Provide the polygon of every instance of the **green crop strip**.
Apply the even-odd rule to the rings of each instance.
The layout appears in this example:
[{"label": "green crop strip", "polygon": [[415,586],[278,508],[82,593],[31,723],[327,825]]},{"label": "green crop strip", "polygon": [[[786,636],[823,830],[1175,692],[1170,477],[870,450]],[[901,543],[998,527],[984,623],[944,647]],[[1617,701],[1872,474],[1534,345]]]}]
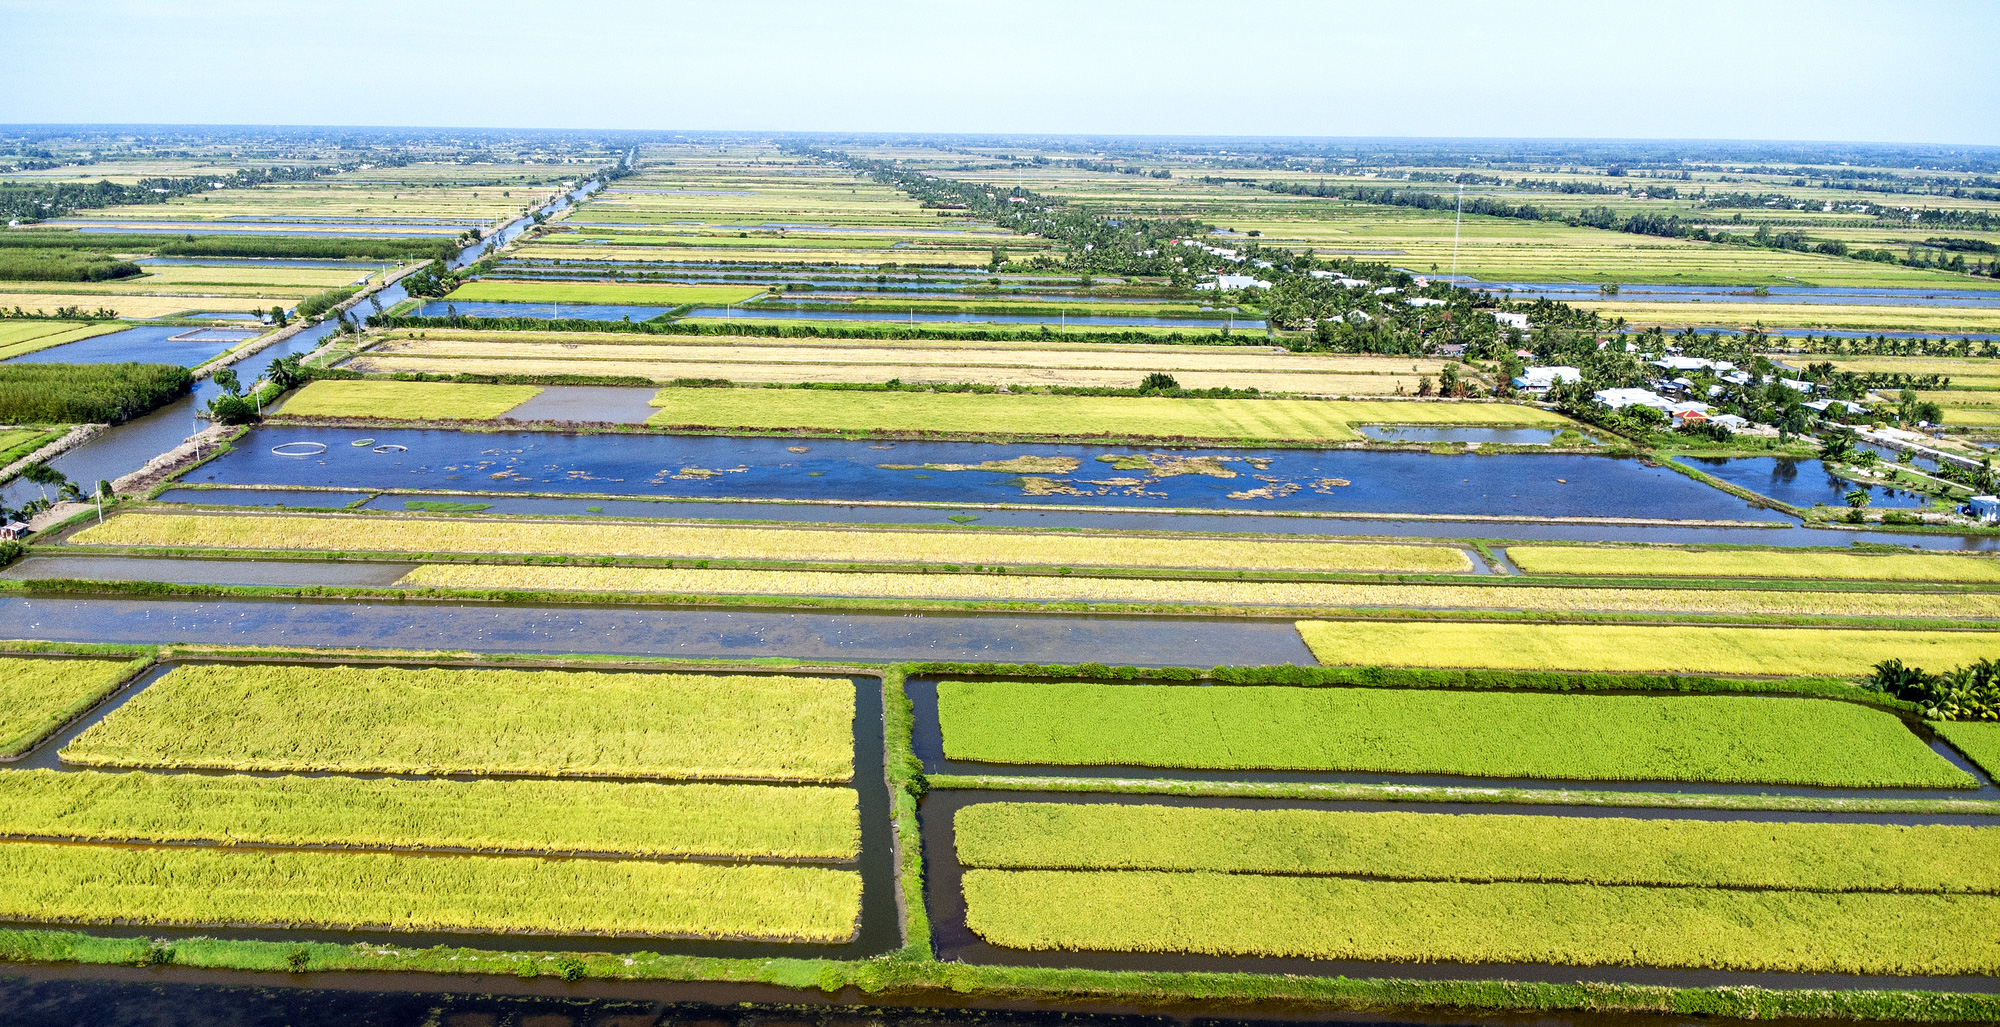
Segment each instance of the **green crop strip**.
[{"label": "green crop strip", "polygon": [[537,386],[355,380],[325,380],[312,382],[289,398],[279,412],[288,416],[365,418],[370,417],[451,420],[492,420],[541,393]]},{"label": "green crop strip", "polygon": [[993,944],[1032,950],[1072,949],[1382,960],[1628,965],[1766,971],[1886,974],[1989,974],[2000,968],[2000,937],[1990,927],[2000,915],[2000,899],[1992,896],[1843,894],[1500,883],[1391,882],[1207,873],[971,870],[963,877],[970,928]]},{"label": "green crop strip", "polygon": [[1938,734],[1962,752],[1989,775],[2000,776],[2000,722],[1938,722],[1930,725]]},{"label": "green crop strip", "polygon": [[1735,887],[1826,892],[1918,892],[2000,894],[2000,827],[1728,822],[1508,815],[1183,808],[1173,806],[994,802],[964,807],[955,816],[957,858],[966,866],[999,869],[1154,870],[1306,875],[1352,875],[1407,880]]},{"label": "green crop strip", "polygon": [[119,849],[105,846],[0,842],[0,917],[16,921],[194,926],[228,924],[400,930],[626,934],[841,942],[852,936],[859,911],[860,877],[852,872],[822,868],[473,856],[442,858],[383,854],[261,851],[190,848]]},{"label": "green crop strip", "polygon": [[947,758],[1031,765],[1125,765],[1211,769],[1266,769],[1442,774],[1553,779],[1695,781],[1865,787],[1970,788],[1976,782],[1930,750],[1892,715],[1853,704],[1789,698],[1684,696],[1596,696],[1247,686],[1235,688],[949,681],[939,683],[939,716]]},{"label": "green crop strip", "polygon": [[727,778],[837,782],[851,779],[853,699],[851,684],[833,679],[429,668],[193,665],[178,667],[66,746],[63,759],[90,766],[185,767],[251,770],[423,773],[508,773],[557,776],[630,776],[668,779]]},{"label": "green crop strip", "polygon": [[850,789],[752,785],[666,784],[515,780],[471,781],[176,775],[26,770],[0,773],[0,835],[111,841],[431,848],[643,856],[715,856],[852,859],[860,850],[856,797]]}]

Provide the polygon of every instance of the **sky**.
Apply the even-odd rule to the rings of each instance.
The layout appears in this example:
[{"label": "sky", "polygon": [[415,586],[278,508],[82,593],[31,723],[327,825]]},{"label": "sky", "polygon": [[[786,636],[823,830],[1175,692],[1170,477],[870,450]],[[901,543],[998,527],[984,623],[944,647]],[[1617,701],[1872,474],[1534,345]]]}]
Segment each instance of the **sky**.
[{"label": "sky", "polygon": [[0,123],[387,125],[515,128],[1099,134],[1756,139],[2000,145],[2000,102],[1992,69],[2000,38],[2000,1],[1664,2],[1203,2],[756,0],[696,3],[601,0],[579,4],[498,0],[92,0],[0,0],[6,59],[0,62]]}]

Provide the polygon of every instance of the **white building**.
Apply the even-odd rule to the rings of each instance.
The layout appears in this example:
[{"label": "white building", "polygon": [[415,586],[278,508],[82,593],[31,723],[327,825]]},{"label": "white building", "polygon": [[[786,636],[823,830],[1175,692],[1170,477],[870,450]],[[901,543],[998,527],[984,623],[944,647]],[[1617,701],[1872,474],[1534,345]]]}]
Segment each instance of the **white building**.
[{"label": "white building", "polygon": [[1406,304],[1413,307],[1421,307],[1444,306],[1446,301],[1431,298],[1417,297],[1413,297],[1405,300]]},{"label": "white building", "polygon": [[1735,370],[1736,366],[1731,362],[1681,356],[1670,355],[1652,362],[1656,366],[1666,369],[1683,372],[1704,369],[1712,370],[1719,374]]},{"label": "white building", "polygon": [[1671,409],[1673,404],[1665,398],[1647,389],[1633,388],[1616,388],[1593,392],[1593,398],[1614,410],[1622,409],[1628,406],[1638,405],[1647,406],[1665,412]]},{"label": "white building", "polygon": [[1561,381],[1579,381],[1583,378],[1579,369],[1566,366],[1527,367],[1521,375],[1511,380],[1516,388],[1534,392],[1545,391]]},{"label": "white building", "polygon": [[1218,275],[1216,281],[1198,283],[1193,287],[1198,290],[1236,290],[1246,288],[1270,289],[1273,283],[1248,275]]},{"label": "white building", "polygon": [[1494,312],[1493,316],[1503,329],[1508,328],[1514,328],[1526,333],[1530,331],[1528,315],[1524,313],[1512,312]]},{"label": "white building", "polygon": [[1806,394],[1814,393],[1816,387],[1813,383],[1805,381],[1780,378],[1777,380],[1783,385],[1795,391]]}]

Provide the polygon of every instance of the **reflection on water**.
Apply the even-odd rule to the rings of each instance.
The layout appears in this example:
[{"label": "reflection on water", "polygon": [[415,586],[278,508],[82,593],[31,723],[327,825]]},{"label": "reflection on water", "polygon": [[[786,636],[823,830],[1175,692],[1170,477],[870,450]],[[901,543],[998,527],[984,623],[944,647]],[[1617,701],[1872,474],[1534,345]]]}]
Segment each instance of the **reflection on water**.
[{"label": "reflection on water", "polygon": [[1688,462],[1718,479],[1803,509],[1821,503],[1837,507],[1846,506],[1846,493],[1858,488],[1869,494],[1869,506],[1915,508],[1928,506],[1929,497],[1879,486],[1857,483],[1832,475],[1821,460],[1800,460],[1772,457],[1743,458],[1688,458]]}]

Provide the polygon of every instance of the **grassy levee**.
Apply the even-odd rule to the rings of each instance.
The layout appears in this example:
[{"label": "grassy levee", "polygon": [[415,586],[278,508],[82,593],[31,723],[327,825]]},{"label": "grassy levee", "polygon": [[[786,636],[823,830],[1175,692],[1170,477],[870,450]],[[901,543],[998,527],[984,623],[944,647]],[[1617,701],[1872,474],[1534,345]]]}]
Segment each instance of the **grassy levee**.
[{"label": "grassy levee", "polygon": [[140,669],[147,661],[139,660],[0,658],[0,756],[12,756],[24,752],[55,730],[104,698],[110,691]]},{"label": "grassy levee", "polygon": [[884,670],[881,685],[884,699],[885,773],[890,790],[903,945],[896,955],[899,960],[928,962],[934,958],[928,910],[924,895],[924,860],[922,835],[918,817],[918,802],[928,787],[920,758],[915,754],[912,742],[915,725],[915,709],[905,690],[905,671],[899,666]]},{"label": "grassy levee", "polygon": [[1270,606],[1304,611],[1344,608],[1474,611],[1891,618],[1991,618],[2000,615],[2000,595],[1896,593],[1518,587],[1505,582],[1492,585],[1399,585],[1314,581],[1236,581],[1166,577],[969,573],[921,573],[701,568],[504,566],[453,563],[418,566],[398,581],[400,586],[471,591],[504,590],[698,596],[724,595],[871,598],[982,602],[1109,603],[1199,606]]},{"label": "grassy levee", "polygon": [[94,545],[435,553],[484,553],[839,562],[972,564],[1336,571],[1465,572],[1472,568],[1463,551],[1449,546],[1093,534],[1062,534],[966,530],[870,530],[829,527],[772,528],[648,523],[445,519],[315,515],[237,515],[220,513],[123,515],[74,535],[71,542]]},{"label": "grassy levee", "polygon": [[627,783],[519,780],[462,781],[78,772],[26,770],[0,774],[0,835],[88,841],[348,846],[625,855],[851,859],[859,853],[859,826],[855,795],[851,789],[789,786]]},{"label": "grassy levee", "polygon": [[491,420],[539,394],[543,390],[533,385],[505,385],[359,380],[323,380],[311,382],[288,399],[276,413],[297,417],[465,420]]},{"label": "grassy levee", "polygon": [[1808,699],[1760,697],[1588,695],[1250,686],[1219,688],[1072,683],[943,681],[937,690],[945,756],[955,760],[1028,765],[1111,765],[1225,770],[1285,770],[1434,774],[1541,779],[1688,781],[1863,787],[1971,788],[1977,782],[1929,749],[1892,714],[1852,704]]},{"label": "grassy levee", "polygon": [[15,921],[74,923],[132,923],[188,927],[224,924],[462,932],[514,932],[845,941],[853,934],[859,913],[860,875],[827,868],[478,856],[448,858],[362,853],[247,851],[180,847],[127,849],[107,846],[0,842],[0,917]]},{"label": "grassy levee", "polygon": [[445,301],[517,302],[527,304],[583,304],[677,306],[688,304],[705,305],[726,305],[742,303],[764,294],[765,289],[755,286],[700,286],[665,284],[501,281],[481,280],[461,285],[445,297]]},{"label": "grassy levee", "polygon": [[2000,968],[2000,938],[1989,927],[2000,914],[2000,897],[1981,895],[1887,895],[1514,883],[1397,882],[1196,872],[969,870],[964,877],[968,927],[991,943],[1027,950],[1100,950],[1381,960],[1620,965],[1760,971],[1884,974],[1989,974]]},{"label": "grassy levee", "polygon": [[969,868],[1022,869],[1210,871],[1232,873],[1365,876],[1401,880],[1736,887],[1796,891],[2000,894],[2000,827],[1871,824],[1773,823],[1548,816],[1200,808],[1145,805],[992,802],[962,807],[954,818],[957,859]]},{"label": "grassy levee", "polygon": [[1398,665],[1422,667],[1748,675],[1862,674],[1881,661],[1895,657],[1917,666],[1959,666],[1991,654],[2000,635],[1975,631],[1908,631],[1867,629],[1519,624],[1425,623],[1405,622],[1393,624],[1303,621],[1297,627],[1318,661],[1331,665]]},{"label": "grassy levee", "polygon": [[1938,722],[1930,725],[1936,732],[1991,776],[2000,777],[2000,722]]},{"label": "grassy levee", "polygon": [[852,779],[853,686],[839,679],[592,672],[326,666],[186,665],[173,670],[64,747],[63,760],[89,766],[410,773],[503,773],[549,776],[610,776],[667,779],[713,778],[844,782]]},{"label": "grassy levee", "polygon": [[847,432],[879,431],[935,434],[1044,436],[1292,442],[1352,441],[1361,437],[1349,425],[1360,423],[1565,426],[1573,423],[1550,411],[1515,404],[1122,397],[885,392],[854,390],[665,388],[651,402],[662,409],[647,422],[657,427],[728,430]]},{"label": "grassy levee", "polygon": [[1937,554],[1867,554],[1813,551],[1753,550],[1698,550],[1646,547],[1608,547],[1516,545],[1507,549],[1509,560],[1526,573],[1579,575],[1790,578],[1831,580],[1977,583],[2000,582],[2000,558]]}]

